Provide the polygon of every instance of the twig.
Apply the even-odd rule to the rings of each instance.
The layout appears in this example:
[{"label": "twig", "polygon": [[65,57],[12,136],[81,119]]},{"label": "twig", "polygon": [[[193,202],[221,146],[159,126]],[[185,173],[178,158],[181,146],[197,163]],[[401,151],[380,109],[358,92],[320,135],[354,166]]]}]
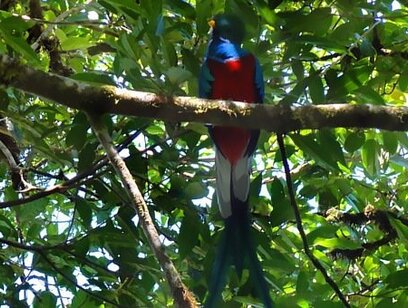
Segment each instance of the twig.
[{"label": "twig", "polygon": [[28,251],[34,252],[38,252],[46,250],[59,249],[61,249],[62,245],[61,244],[50,246],[29,245],[28,245],[17,242],[8,240],[9,239],[1,238],[0,238],[0,244],[4,244],[12,247]]},{"label": "twig", "polygon": [[[79,285],[68,276],[56,267],[56,266],[47,256],[45,252],[46,251],[54,249],[60,249],[63,247],[60,245],[48,246],[28,245],[12,241],[0,237],[0,243],[20,249],[24,250],[38,253],[54,270],[75,286],[91,296],[102,301],[109,303],[119,308],[118,304],[95,293]],[[66,250],[63,251],[67,252]]]},{"label": "twig", "polygon": [[4,208],[8,208],[25,204],[45,197],[57,193],[63,193],[67,190],[82,185],[88,181],[78,182],[85,177],[83,173],[69,180],[64,183],[55,185],[51,187],[40,192],[25,198],[8,201],[4,202],[0,202],[0,209]]},{"label": "twig", "polygon": [[349,54],[350,54],[353,49],[353,48],[357,47],[359,42],[367,36],[377,25],[381,23],[381,22],[382,21],[378,20],[372,24],[364,33],[355,40],[343,54],[341,54],[339,58],[335,61],[334,61],[328,66],[319,73],[321,74],[319,75],[324,76],[329,69],[333,67],[339,63]]},{"label": "twig", "polygon": [[57,24],[72,14],[82,10],[92,2],[92,0],[88,0],[83,4],[76,7],[74,7],[69,10],[65,11],[54,20],[54,24],[50,24],[41,34],[37,39],[31,46],[32,49],[35,50],[39,47],[41,40],[49,36]]},{"label": "twig", "polygon": [[19,168],[13,155],[6,145],[0,139],[0,151],[4,156],[11,170],[18,170]]},{"label": "twig", "polygon": [[149,243],[161,267],[165,273],[171,292],[177,307],[197,307],[195,299],[193,295],[183,283],[179,274],[173,263],[165,252],[157,231],[155,227],[146,204],[140,191],[124,161],[120,156],[113,144],[110,136],[100,116],[88,114],[91,125],[97,137],[104,148],[109,159],[112,165],[116,170],[122,181],[124,187],[127,192],[134,207],[139,217],[142,228]]},{"label": "twig", "polygon": [[321,273],[324,277],[326,281],[331,287],[343,303],[345,307],[351,307],[349,303],[335,282],[328,274],[326,270],[323,266],[313,254],[309,247],[307,239],[305,232],[303,228],[302,221],[299,209],[295,198],[289,165],[288,162],[282,134],[277,134],[277,139],[279,146],[280,150],[286,178],[288,192],[290,200],[291,205],[295,216],[296,221],[296,225],[302,240],[303,246],[306,254],[313,264]]},{"label": "twig", "polygon": [[[0,209],[5,208],[22,205],[56,193],[64,193],[66,190],[77,187],[93,179],[82,180],[93,174],[98,170],[107,165],[108,161],[107,157],[105,156],[99,159],[92,167],[78,175],[68,180],[63,183],[55,185],[28,197],[4,202],[0,202]],[[118,148],[118,152],[125,148],[143,131],[146,126],[144,126],[139,129],[133,134],[124,140],[122,144]],[[61,179],[61,176],[56,177],[52,176],[52,178]],[[45,175],[43,172],[39,174]],[[0,150],[2,149],[0,143]],[[38,174],[40,172],[34,171]],[[66,178],[64,175],[62,178]]]},{"label": "twig", "polygon": [[58,273],[69,282],[75,286],[89,295],[99,300],[110,304],[116,307],[120,307],[121,306],[117,303],[112,301],[106,298],[87,289],[80,285],[72,279],[57,267],[47,256],[43,251],[38,251],[38,254],[52,267],[54,271]]}]

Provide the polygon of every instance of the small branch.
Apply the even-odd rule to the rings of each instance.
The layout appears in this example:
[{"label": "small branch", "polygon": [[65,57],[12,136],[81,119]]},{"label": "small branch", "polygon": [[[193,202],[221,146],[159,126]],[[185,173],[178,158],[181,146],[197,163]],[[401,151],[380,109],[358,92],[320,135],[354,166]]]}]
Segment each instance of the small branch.
[{"label": "small branch", "polygon": [[8,147],[7,146],[1,139],[0,141],[0,151],[1,153],[5,158],[9,167],[11,178],[13,185],[13,189],[21,191],[19,192],[24,192],[35,189],[37,188],[35,187],[29,183],[24,179],[24,175],[22,169],[19,167],[15,157]]},{"label": "small branch", "polygon": [[166,254],[146,204],[141,193],[124,161],[120,156],[113,144],[110,136],[102,121],[101,117],[88,114],[91,125],[100,142],[104,148],[111,163],[116,170],[122,181],[124,187],[128,194],[139,217],[142,228],[154,254],[165,274],[175,302],[178,307],[197,307],[195,299],[193,295],[186,287],[183,283],[179,274],[173,263]]},{"label": "small branch", "polygon": [[0,140],[0,151],[6,159],[7,162],[9,166],[12,171],[17,170],[19,170],[19,168],[15,159],[12,153],[11,152],[3,142],[3,141]]},{"label": "small branch", "polygon": [[79,182],[80,178],[80,175],[69,180],[64,183],[55,185],[49,188],[39,192],[35,194],[25,198],[13,200],[10,201],[0,202],[0,209],[4,208],[8,208],[25,204],[45,197],[56,193],[63,193],[67,190],[84,184],[84,182]]},{"label": "small branch", "polygon": [[346,307],[351,307],[349,303],[335,282],[328,274],[326,270],[323,266],[313,254],[309,247],[306,234],[303,228],[302,221],[299,208],[295,199],[295,195],[293,189],[293,185],[285,148],[284,143],[283,137],[281,134],[277,134],[277,139],[282,157],[282,161],[284,168],[289,196],[291,205],[295,216],[297,228],[302,240],[305,253],[311,261],[315,267],[319,270],[324,277],[326,281],[331,287],[337,295],[344,305]]},{"label": "small branch", "polygon": [[54,24],[50,24],[41,34],[37,39],[31,46],[33,50],[35,50],[39,47],[41,40],[42,40],[50,35],[54,29],[57,24],[65,19],[69,16],[75,13],[80,11],[90,4],[93,0],[89,0],[83,4],[76,7],[74,7],[69,10],[65,11],[54,20]]},{"label": "small branch", "polygon": [[0,238],[0,244],[4,244],[12,247],[28,251],[37,252],[39,252],[43,250],[43,248],[39,246],[32,245],[28,245],[12,241],[2,238]]},{"label": "small branch", "polygon": [[392,225],[390,221],[389,216],[400,221],[402,223],[408,225],[408,219],[397,214],[390,210],[377,209],[372,205],[367,205],[364,210],[364,212],[358,213],[344,213],[334,208],[328,210],[323,216],[329,222],[334,221],[341,222],[351,226],[358,226],[360,227],[369,223],[373,223],[377,225],[380,230],[384,233],[384,237],[378,240],[371,242],[366,242],[361,244],[361,247],[353,249],[347,249],[337,248],[330,251],[328,254],[334,258],[344,258],[350,260],[354,260],[360,258],[367,252],[379,249],[380,247],[388,244],[392,241],[398,238],[398,233]]},{"label": "small branch", "polygon": [[92,297],[101,301],[104,302],[108,303],[116,307],[120,307],[120,305],[96,293],[85,288],[80,285],[75,281],[72,279],[57,267],[47,256],[43,251],[38,251],[38,253],[53,269],[53,270],[59,274],[65,279],[72,284],[77,288],[83,291]]},{"label": "small branch", "polygon": [[[60,184],[55,185],[37,193],[25,198],[8,201],[4,202],[0,202],[0,209],[12,207],[22,205],[45,197],[57,193],[63,193],[67,190],[80,186],[84,184],[91,179],[83,180],[88,177],[95,174],[95,172],[107,165],[108,161],[107,157],[105,156],[97,161],[94,165],[87,170],[68,180]],[[118,147],[118,151],[119,151],[127,147],[143,130],[146,127],[144,126],[139,129],[133,134],[124,140],[122,144]],[[61,176],[52,176],[52,177],[57,179],[61,179]],[[46,174],[46,176],[51,176],[51,175]],[[0,145],[0,151],[1,149],[1,143]],[[63,175],[62,178],[66,178]]]}]

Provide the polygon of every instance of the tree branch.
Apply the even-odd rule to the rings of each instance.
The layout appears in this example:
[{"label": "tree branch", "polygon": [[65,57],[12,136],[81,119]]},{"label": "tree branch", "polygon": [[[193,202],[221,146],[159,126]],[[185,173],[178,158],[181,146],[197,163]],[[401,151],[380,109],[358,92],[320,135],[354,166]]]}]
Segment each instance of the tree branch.
[{"label": "tree branch", "polygon": [[98,294],[96,293],[98,292],[91,291],[84,287],[80,285],[74,280],[61,270],[57,267],[57,265],[52,262],[44,252],[40,250],[36,252],[51,266],[51,267],[55,272],[59,274],[70,283],[74,285],[77,288],[81,290],[94,298],[95,298],[103,302],[109,303],[115,307],[120,307],[120,305],[113,301],[105,297]]},{"label": "tree branch", "polygon": [[113,144],[110,136],[100,116],[88,114],[91,125],[95,133],[105,150],[112,165],[116,170],[122,181],[124,187],[128,194],[139,217],[142,228],[154,254],[165,274],[175,302],[178,307],[197,307],[195,299],[193,295],[183,283],[179,274],[173,263],[165,252],[157,231],[155,227],[146,204],[141,193],[124,161],[120,156]]},{"label": "tree branch", "polygon": [[283,137],[281,134],[277,134],[277,139],[282,157],[282,161],[286,178],[288,192],[290,201],[294,214],[296,221],[296,225],[302,241],[305,253],[315,267],[315,268],[319,270],[325,279],[325,280],[330,286],[342,302],[345,307],[351,307],[349,303],[337,284],[329,275],[326,270],[316,257],[313,254],[309,247],[306,234],[304,230],[300,213],[297,203],[295,199],[295,194],[293,190],[293,184],[290,170],[285,149]]},{"label": "tree branch", "polygon": [[142,117],[146,117],[175,122],[188,121],[251,128],[258,128],[281,133],[302,129],[316,129],[324,127],[345,127],[374,128],[402,131],[408,130],[408,108],[361,104],[357,105],[347,104],[306,105],[302,106],[248,104],[241,102],[202,99],[190,97],[170,97],[151,93],[125,90],[110,86],[103,86],[99,87],[70,79],[36,70],[4,55],[0,57],[0,85],[10,86],[72,108],[79,109],[91,112],[109,113]]},{"label": "tree branch", "polygon": [[88,170],[60,184],[55,185],[30,196],[25,198],[12,200],[3,202],[0,202],[0,209],[12,207],[17,206],[24,204],[43,198],[52,194],[60,193],[63,194],[68,190],[82,185],[89,180],[84,179],[91,175],[95,171],[99,169],[100,167],[104,165],[104,161],[99,162],[101,163],[96,164]]}]

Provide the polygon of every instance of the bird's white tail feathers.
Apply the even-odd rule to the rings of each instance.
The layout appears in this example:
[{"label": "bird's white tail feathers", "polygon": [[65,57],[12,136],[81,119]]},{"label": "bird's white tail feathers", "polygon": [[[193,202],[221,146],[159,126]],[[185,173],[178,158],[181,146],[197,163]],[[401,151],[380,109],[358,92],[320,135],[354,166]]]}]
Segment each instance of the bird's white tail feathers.
[{"label": "bird's white tail feathers", "polygon": [[232,214],[231,201],[231,192],[233,193],[235,198],[243,202],[247,200],[250,186],[250,157],[245,156],[238,160],[234,166],[223,156],[221,152],[216,149],[215,153],[216,173],[216,189],[220,213],[223,218],[227,218]]}]

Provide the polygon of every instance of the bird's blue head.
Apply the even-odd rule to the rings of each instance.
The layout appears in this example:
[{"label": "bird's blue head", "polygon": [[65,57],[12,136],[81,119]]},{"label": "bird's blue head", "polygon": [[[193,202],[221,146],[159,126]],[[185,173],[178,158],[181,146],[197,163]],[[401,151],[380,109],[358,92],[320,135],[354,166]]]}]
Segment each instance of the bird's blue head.
[{"label": "bird's blue head", "polygon": [[237,16],[232,14],[217,14],[208,22],[212,28],[212,34],[213,38],[221,38],[226,39],[236,44],[241,44],[245,36],[245,26],[241,19]]}]

